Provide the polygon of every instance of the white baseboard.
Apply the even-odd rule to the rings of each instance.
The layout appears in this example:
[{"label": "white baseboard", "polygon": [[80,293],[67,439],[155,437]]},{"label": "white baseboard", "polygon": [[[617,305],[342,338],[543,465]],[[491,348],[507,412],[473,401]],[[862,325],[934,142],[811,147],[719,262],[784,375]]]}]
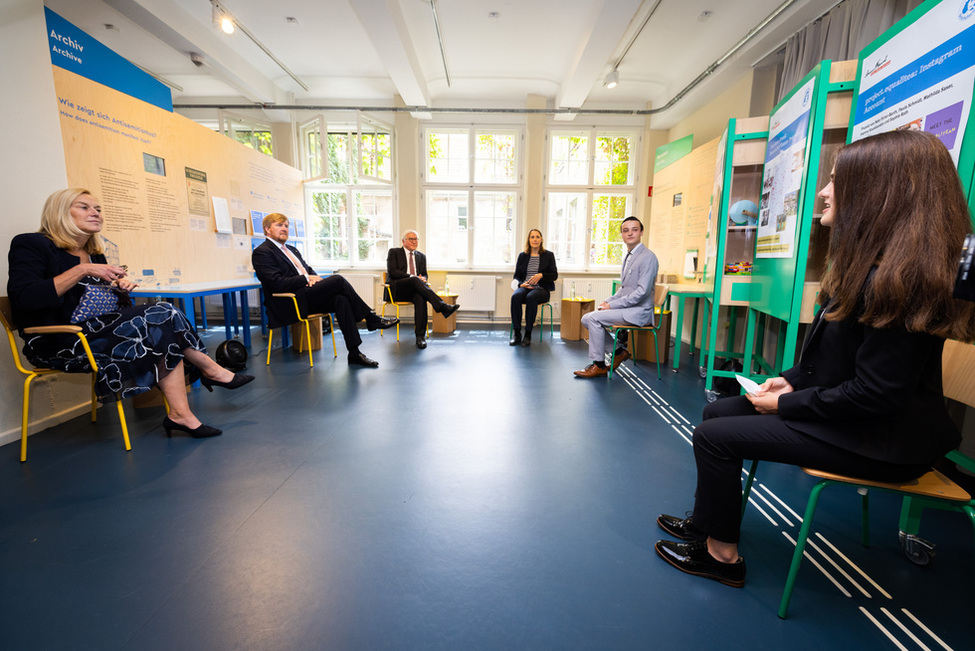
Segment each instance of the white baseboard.
[{"label": "white baseboard", "polygon": [[[31,420],[28,425],[28,436],[54,426],[90,411],[90,401],[85,401],[74,406],[46,416],[42,418]],[[21,430],[19,425],[14,428],[0,433],[0,446],[15,442],[19,442],[21,437]]]}]

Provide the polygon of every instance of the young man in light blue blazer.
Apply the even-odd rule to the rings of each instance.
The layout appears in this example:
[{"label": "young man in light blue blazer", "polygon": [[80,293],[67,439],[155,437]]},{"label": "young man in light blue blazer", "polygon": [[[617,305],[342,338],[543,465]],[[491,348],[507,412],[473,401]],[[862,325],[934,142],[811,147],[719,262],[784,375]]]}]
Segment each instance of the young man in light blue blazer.
[{"label": "young man in light blue blazer", "polygon": [[[643,226],[639,219],[631,215],[622,221],[621,228],[622,238],[627,247],[621,273],[621,286],[615,294],[598,305],[596,310],[583,316],[581,323],[589,332],[589,364],[585,369],[574,372],[577,377],[584,378],[607,376],[608,370],[604,361],[606,354],[612,353],[613,341],[605,330],[605,326],[630,324],[640,326],[653,325],[655,286],[659,265],[655,254],[642,244]],[[631,356],[626,349],[617,350],[615,361],[617,366]]]}]

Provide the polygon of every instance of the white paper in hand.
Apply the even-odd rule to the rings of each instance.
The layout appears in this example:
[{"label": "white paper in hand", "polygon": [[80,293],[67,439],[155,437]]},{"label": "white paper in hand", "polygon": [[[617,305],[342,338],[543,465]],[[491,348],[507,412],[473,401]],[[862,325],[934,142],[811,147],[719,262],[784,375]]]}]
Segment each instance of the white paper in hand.
[{"label": "white paper in hand", "polygon": [[760,389],[759,385],[749,378],[738,374],[736,374],[735,377],[739,384],[745,389],[746,393],[751,394],[757,393]]}]

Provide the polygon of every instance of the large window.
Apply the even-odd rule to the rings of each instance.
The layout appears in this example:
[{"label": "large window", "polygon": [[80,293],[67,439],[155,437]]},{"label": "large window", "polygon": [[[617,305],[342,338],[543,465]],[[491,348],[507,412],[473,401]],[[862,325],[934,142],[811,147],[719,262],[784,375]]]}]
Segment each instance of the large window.
[{"label": "large window", "polygon": [[620,226],[623,219],[632,214],[635,207],[635,161],[633,156],[638,140],[634,133],[619,133],[590,130],[551,131],[547,183],[547,221],[546,244],[555,254],[561,266],[591,269],[621,265],[625,248],[620,235]]},{"label": "large window", "polygon": [[515,241],[519,200],[521,132],[515,130],[476,128],[430,128],[425,131],[424,201],[426,209],[426,251],[430,258],[446,268],[506,266],[512,264],[517,251]]},{"label": "large window", "polygon": [[394,213],[392,179],[392,132],[370,124],[366,133],[357,131],[357,126],[350,125],[345,128],[335,125],[326,126],[322,119],[318,118],[302,126],[300,131],[303,172],[310,180],[305,182],[305,195],[307,228],[312,260],[321,263],[348,266],[384,264],[391,242],[399,242],[393,231]]}]

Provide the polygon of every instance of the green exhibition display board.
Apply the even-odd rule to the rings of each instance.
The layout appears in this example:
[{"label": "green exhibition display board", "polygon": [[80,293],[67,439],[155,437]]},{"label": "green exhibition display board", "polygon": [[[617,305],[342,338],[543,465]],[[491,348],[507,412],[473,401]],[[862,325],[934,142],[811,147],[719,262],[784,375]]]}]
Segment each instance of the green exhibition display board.
[{"label": "green exhibition display board", "polygon": [[[721,313],[722,306],[730,310],[747,305],[751,278],[750,271],[754,254],[762,176],[768,133],[768,117],[732,119],[718,144],[705,251],[705,267],[702,287],[710,291],[711,308],[705,337],[707,353],[703,369],[706,379],[706,391],[711,391],[715,377],[727,377],[735,374],[716,369],[717,357],[743,357],[741,353],[730,352],[735,338],[735,319]],[[726,351],[718,351],[718,332],[725,320],[729,320]]]},{"label": "green exhibition display board", "polygon": [[933,133],[946,145],[955,161],[971,207],[975,207],[975,196],[972,192],[975,158],[972,103],[975,86],[975,2],[956,0],[929,0],[918,7],[865,48],[860,54],[850,138],[852,142],[876,133],[898,129],[917,129]]},{"label": "green exhibition display board", "polygon": [[816,189],[809,187],[808,178],[816,179],[818,172],[818,156],[810,156],[816,123],[813,117],[825,113],[825,93],[820,89],[828,81],[829,61],[818,64],[773,110],[770,116],[769,137],[766,152],[749,304],[751,308],[787,322],[798,308],[795,300],[798,271],[804,270],[807,252],[805,247]]}]

